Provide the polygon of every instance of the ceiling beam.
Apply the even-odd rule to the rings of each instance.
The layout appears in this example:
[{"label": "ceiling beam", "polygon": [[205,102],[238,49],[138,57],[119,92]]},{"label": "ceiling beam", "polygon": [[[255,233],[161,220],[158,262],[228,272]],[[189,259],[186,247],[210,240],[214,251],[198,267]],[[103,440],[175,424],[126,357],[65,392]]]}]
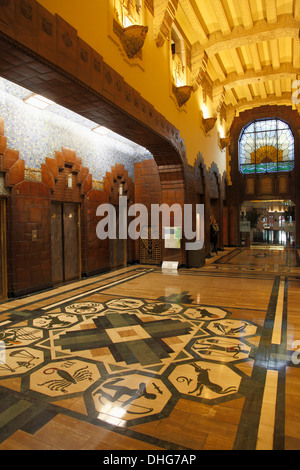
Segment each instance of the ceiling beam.
[{"label": "ceiling beam", "polygon": [[258,48],[257,44],[252,44],[249,46],[252,58],[253,63],[253,67],[255,71],[260,71],[262,67],[260,57]]},{"label": "ceiling beam", "polygon": [[298,38],[294,38],[293,43],[293,65],[294,67],[299,69],[300,67],[300,39]]},{"label": "ceiling beam", "polygon": [[275,70],[280,67],[279,47],[279,46],[277,38],[270,40],[270,45],[271,55],[272,65]]},{"label": "ceiling beam", "polygon": [[261,82],[258,83],[260,95],[261,97],[261,99],[266,100],[267,98],[267,94],[266,90],[265,83],[261,81]]},{"label": "ceiling beam", "polygon": [[215,71],[218,76],[219,80],[222,82],[226,81],[226,76],[223,70],[219,61],[218,56],[214,55],[211,58],[210,56],[210,61]]},{"label": "ceiling beam", "polygon": [[190,1],[191,0],[179,0],[179,3],[187,18],[191,26],[197,34],[199,39],[199,42],[202,44],[207,42],[208,38],[205,32],[195,11]]},{"label": "ceiling beam", "polygon": [[249,0],[239,0],[239,4],[241,11],[242,15],[243,25],[245,29],[249,29],[253,27],[253,21]]},{"label": "ceiling beam", "polygon": [[300,5],[299,0],[294,0],[294,18],[296,21],[300,21]]},{"label": "ceiling beam", "polygon": [[236,68],[238,75],[243,75],[244,73],[244,69],[241,60],[239,56],[238,51],[237,49],[232,49],[232,50],[230,53]]},{"label": "ceiling beam", "polygon": [[298,69],[289,63],[281,64],[280,69],[274,71],[273,67],[269,66],[262,67],[261,71],[255,71],[254,69],[248,70],[242,76],[237,73],[231,73],[227,75],[226,80],[220,81],[221,82],[215,81],[213,84],[214,87],[224,87],[225,90],[237,87],[265,81],[268,80],[275,80],[285,78],[290,78],[293,80],[295,80],[298,73],[299,73],[299,69]]},{"label": "ceiling beam", "polygon": [[282,96],[281,81],[279,80],[275,80],[274,84],[275,88],[275,93],[276,97],[280,97]]},{"label": "ceiling beam", "polygon": [[225,36],[220,33],[212,33],[204,47],[209,57],[225,50],[229,50],[243,46],[247,46],[259,43],[259,42],[273,40],[275,36],[277,39],[289,37],[290,38],[298,38],[299,32],[300,22],[294,19],[293,15],[285,14],[278,17],[277,23],[269,23],[265,20],[261,20],[256,22],[251,30],[240,27],[235,27],[231,32],[230,36]]},{"label": "ceiling beam", "polygon": [[211,3],[219,23],[220,29],[224,35],[230,34],[231,30],[226,14],[221,0],[211,0]]},{"label": "ceiling beam", "polygon": [[268,23],[276,23],[277,21],[277,11],[276,0],[265,0],[266,2],[266,14]]},{"label": "ceiling beam", "polygon": [[295,107],[292,102],[291,97],[291,93],[287,92],[282,93],[280,97],[275,94],[271,94],[267,95],[267,98],[262,98],[256,97],[250,102],[245,98],[239,100],[237,104],[233,107],[236,112],[240,112],[246,109],[248,109],[266,105],[287,105]]}]

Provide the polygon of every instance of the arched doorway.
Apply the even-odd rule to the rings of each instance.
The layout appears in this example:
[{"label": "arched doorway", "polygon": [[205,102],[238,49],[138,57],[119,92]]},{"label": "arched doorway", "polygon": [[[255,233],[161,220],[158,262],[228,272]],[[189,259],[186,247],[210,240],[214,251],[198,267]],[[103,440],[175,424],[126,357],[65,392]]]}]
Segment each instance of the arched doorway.
[{"label": "arched doorway", "polygon": [[295,205],[291,200],[281,199],[273,200],[262,200],[246,201],[242,203],[240,211],[240,224],[241,246],[257,246],[280,247],[295,246],[295,228],[296,224],[295,215]]},{"label": "arched doorway", "polygon": [[[230,245],[241,245],[241,242],[250,244],[250,234],[241,231],[241,214],[246,201],[250,208],[253,200],[260,203],[258,207],[275,206],[275,201],[282,201],[292,207],[293,235],[287,235],[298,247],[300,239],[300,219],[299,215],[300,207],[299,186],[300,168],[298,159],[300,144],[300,139],[298,130],[300,125],[300,118],[298,112],[287,106],[262,106],[258,108],[242,112],[234,119],[230,133],[231,137],[229,151],[231,158],[230,165],[231,169],[230,176],[232,185],[229,189],[230,197],[231,226],[229,230]],[[274,235],[274,229],[268,232],[255,234],[260,243],[268,239],[267,235],[269,232],[269,241],[283,242],[285,237],[280,235],[281,239],[277,239],[281,230]],[[276,222],[281,223],[281,214],[275,214]],[[267,224],[269,217],[265,214],[266,219],[262,222]],[[246,230],[245,223],[242,230]]]}]

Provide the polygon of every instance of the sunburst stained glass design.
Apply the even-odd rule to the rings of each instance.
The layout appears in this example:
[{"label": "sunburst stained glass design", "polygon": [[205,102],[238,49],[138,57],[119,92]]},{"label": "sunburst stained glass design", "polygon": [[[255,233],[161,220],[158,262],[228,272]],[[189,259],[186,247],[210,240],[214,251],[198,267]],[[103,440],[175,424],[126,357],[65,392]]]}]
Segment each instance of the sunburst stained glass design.
[{"label": "sunburst stained glass design", "polygon": [[256,120],[247,125],[241,133],[239,140],[239,159],[240,171],[245,174],[290,171],[294,168],[294,136],[288,124],[278,119],[274,119]]}]

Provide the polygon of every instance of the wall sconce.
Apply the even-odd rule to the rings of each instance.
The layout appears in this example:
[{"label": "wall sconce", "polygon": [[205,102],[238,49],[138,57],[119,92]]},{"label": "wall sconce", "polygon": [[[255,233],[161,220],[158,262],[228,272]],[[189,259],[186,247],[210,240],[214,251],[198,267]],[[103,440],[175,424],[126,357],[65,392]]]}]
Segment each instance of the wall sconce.
[{"label": "wall sconce", "polygon": [[73,183],[72,174],[70,173],[67,177],[67,187],[68,189],[72,189],[73,187]]},{"label": "wall sconce", "polygon": [[188,85],[177,87],[174,84],[173,87],[173,92],[175,96],[179,107],[180,107],[188,101],[191,95],[193,88],[193,86],[188,86]]},{"label": "wall sconce", "polygon": [[124,49],[128,57],[129,58],[133,58],[142,48],[144,44],[148,30],[148,26],[137,25],[134,25],[123,28],[123,33],[119,36]]},{"label": "wall sconce", "polygon": [[219,139],[220,145],[220,147],[222,150],[228,146],[230,142],[230,137],[224,137],[226,138],[221,138]]},{"label": "wall sconce", "polygon": [[211,130],[212,130],[217,120],[217,118],[216,117],[213,117],[209,118],[202,118],[202,122],[205,132],[207,133]]}]

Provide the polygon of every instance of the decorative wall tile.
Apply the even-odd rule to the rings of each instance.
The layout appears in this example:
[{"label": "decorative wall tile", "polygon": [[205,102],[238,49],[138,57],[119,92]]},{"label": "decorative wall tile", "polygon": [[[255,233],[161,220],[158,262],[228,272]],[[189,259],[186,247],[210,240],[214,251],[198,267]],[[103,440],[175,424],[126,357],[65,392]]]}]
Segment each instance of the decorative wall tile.
[{"label": "decorative wall tile", "polygon": [[25,167],[25,180],[28,181],[41,182],[42,180],[41,170],[33,169]]},{"label": "decorative wall tile", "polygon": [[117,163],[123,164],[130,177],[134,179],[134,164],[145,159],[154,159],[149,151],[142,147],[110,131],[105,135],[99,135],[91,131],[98,125],[62,107],[55,104],[42,111],[34,108],[21,101],[32,92],[0,78],[0,115],[4,120],[4,134],[7,139],[7,148],[18,150],[20,159],[24,160],[27,168],[39,170],[47,158],[55,158],[55,151],[60,151],[64,147],[74,150],[77,156],[81,157],[83,166],[88,167],[94,179],[101,181],[108,171]]},{"label": "decorative wall tile", "polygon": [[7,196],[9,193],[7,189],[5,187],[4,174],[1,174],[0,172],[0,195],[2,195]]}]

